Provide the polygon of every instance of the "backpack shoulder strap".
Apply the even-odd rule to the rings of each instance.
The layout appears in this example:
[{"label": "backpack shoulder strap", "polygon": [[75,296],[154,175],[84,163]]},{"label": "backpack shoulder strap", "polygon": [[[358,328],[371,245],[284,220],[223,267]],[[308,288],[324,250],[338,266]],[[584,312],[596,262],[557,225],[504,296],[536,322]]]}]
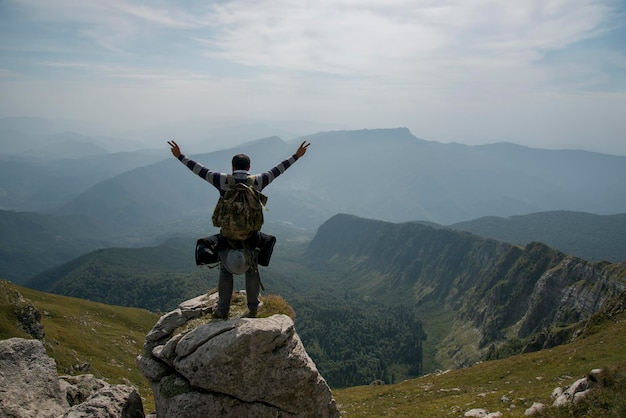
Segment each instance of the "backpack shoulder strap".
[{"label": "backpack shoulder strap", "polygon": [[251,191],[254,198],[260,205],[262,209],[267,210],[265,206],[266,200],[267,202],[267,197],[260,191],[255,188],[254,189],[255,176],[251,175],[250,174],[247,178],[246,185],[250,191]]},{"label": "backpack shoulder strap", "polygon": [[235,185],[235,180],[233,175],[231,174],[227,174],[227,184],[231,187]]}]

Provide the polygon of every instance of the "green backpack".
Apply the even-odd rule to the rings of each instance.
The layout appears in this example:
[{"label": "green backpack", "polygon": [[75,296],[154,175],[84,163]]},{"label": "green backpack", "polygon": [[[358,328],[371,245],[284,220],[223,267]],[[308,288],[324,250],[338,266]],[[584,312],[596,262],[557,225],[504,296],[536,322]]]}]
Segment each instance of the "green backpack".
[{"label": "green backpack", "polygon": [[263,210],[267,201],[267,196],[253,188],[254,177],[249,176],[246,183],[236,183],[234,177],[229,174],[227,180],[229,187],[224,196],[220,197],[214,210],[212,217],[212,222],[215,227],[220,227],[222,236],[228,239],[237,240],[244,240],[248,238],[252,232],[260,231],[264,221]]}]

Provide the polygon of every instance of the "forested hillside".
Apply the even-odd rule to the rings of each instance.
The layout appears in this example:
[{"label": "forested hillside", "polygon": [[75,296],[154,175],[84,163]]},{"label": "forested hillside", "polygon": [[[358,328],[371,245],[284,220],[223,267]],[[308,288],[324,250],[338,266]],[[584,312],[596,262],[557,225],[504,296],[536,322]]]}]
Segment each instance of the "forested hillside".
[{"label": "forested hillside", "polygon": [[196,242],[190,239],[171,239],[158,246],[141,248],[112,248],[97,250],[36,276],[28,282],[28,286],[35,289],[58,294],[77,297],[108,304],[143,308],[153,311],[165,311],[173,309],[181,302],[206,292],[216,284],[210,281],[206,271],[193,268],[193,255]]},{"label": "forested hillside", "polygon": [[297,330],[303,341],[309,354],[331,387],[345,387],[369,384],[377,379],[388,383],[395,383],[422,374],[423,358],[422,342],[426,337],[420,321],[411,309],[400,305],[391,307],[356,298],[347,291],[339,295],[327,294],[292,299],[296,313]]},{"label": "forested hillside", "polygon": [[[444,367],[467,365],[487,356],[501,356],[505,351],[493,351],[506,344],[508,354],[563,342],[568,332],[556,338],[548,331],[556,325],[567,326],[589,317],[604,301],[624,288],[625,275],[623,267],[608,263],[592,263],[570,256],[539,243],[518,246],[456,230],[413,223],[397,224],[338,214],[325,223],[310,243],[292,230],[293,235],[281,234],[270,266],[260,272],[268,292],[282,295],[296,310],[296,325],[310,354],[335,387],[369,383],[373,379],[395,381]],[[205,292],[217,285],[217,270],[196,267],[193,259],[194,237],[181,237],[153,247],[137,248],[113,248],[98,250],[36,276],[29,285],[43,290],[107,303],[165,311],[173,308],[179,302]],[[539,345],[535,341],[537,334],[547,331]],[[237,278],[236,288],[243,285]]]},{"label": "forested hillside", "polygon": [[[308,351],[331,386],[342,387],[367,384],[377,379],[391,383],[419,375],[422,370],[422,341],[425,337],[420,322],[411,309],[397,309],[356,298],[348,288],[339,294],[333,284],[334,278],[307,266],[302,258],[308,243],[293,235],[295,240],[279,239],[271,265],[261,270],[262,279],[268,293],[282,295],[296,310],[296,327]],[[116,305],[140,307],[155,311],[169,311],[182,301],[206,292],[216,287],[218,270],[196,267],[193,261],[194,238],[189,237],[168,240],[160,246],[141,248],[113,248],[97,250],[37,276],[30,283],[31,287],[60,294]],[[234,287],[243,286],[243,279],[236,277]]]},{"label": "forested hillside", "polygon": [[[594,263],[570,256],[537,242],[521,247],[463,232],[411,223],[395,224],[342,215],[332,218],[321,227],[309,247],[309,262],[325,266],[335,279],[336,289],[352,289],[356,298],[363,298],[391,306],[400,304],[413,307],[418,318],[422,321],[428,340],[423,359],[447,366],[466,366],[482,358],[488,350],[513,340],[523,349],[539,349],[563,340],[552,335],[550,330],[557,327],[566,327],[590,317],[605,301],[626,289],[626,270],[624,266],[606,262]],[[540,346],[531,347],[533,339],[539,333],[543,334]]]}]

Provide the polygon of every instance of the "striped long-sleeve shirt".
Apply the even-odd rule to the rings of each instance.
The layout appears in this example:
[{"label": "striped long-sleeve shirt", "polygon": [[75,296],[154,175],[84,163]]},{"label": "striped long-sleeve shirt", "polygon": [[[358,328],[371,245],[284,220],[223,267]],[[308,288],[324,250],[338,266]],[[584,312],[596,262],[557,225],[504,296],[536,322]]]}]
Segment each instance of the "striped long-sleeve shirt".
[{"label": "striped long-sleeve shirt", "polygon": [[[232,173],[236,183],[245,183],[250,175],[254,178],[253,188],[261,191],[277,177],[286,171],[298,158],[295,153],[287,159],[279,163],[269,170],[259,174],[251,175],[248,171],[242,170],[236,170]],[[229,187],[227,179],[229,174],[211,170],[207,168],[183,154],[177,158],[193,172],[211,184],[218,189],[220,196],[224,196]]]}]

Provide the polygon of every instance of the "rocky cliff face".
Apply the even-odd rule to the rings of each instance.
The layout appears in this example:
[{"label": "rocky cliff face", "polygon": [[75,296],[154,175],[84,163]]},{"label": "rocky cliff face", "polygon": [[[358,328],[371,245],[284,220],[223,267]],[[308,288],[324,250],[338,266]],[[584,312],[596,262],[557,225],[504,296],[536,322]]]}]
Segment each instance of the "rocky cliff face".
[{"label": "rocky cliff face", "polygon": [[[462,305],[457,316],[458,325],[464,323],[477,331],[477,353],[473,356],[456,359],[458,365],[462,365],[475,361],[483,355],[490,344],[498,344],[510,338],[535,340],[534,348],[526,347],[526,352],[544,348],[548,345],[566,342],[567,337],[559,336],[550,330],[560,327],[565,327],[587,320],[610,299],[619,296],[626,288],[626,268],[606,262],[593,263],[558,252],[540,243],[533,243],[520,250],[515,249],[510,250],[516,255],[509,261],[500,262],[500,274],[493,274],[491,279],[497,281],[484,285],[490,279],[483,279],[460,300]],[[448,344],[462,345],[465,335],[460,335],[456,344],[453,338],[448,339]]]},{"label": "rocky cliff face", "polygon": [[[427,304],[439,306],[455,315],[451,330],[439,343],[438,359],[443,365],[466,366],[480,360],[489,349],[512,339],[530,339],[549,330],[586,320],[601,308],[606,301],[626,290],[626,265],[603,262],[590,262],[564,254],[541,243],[532,243],[523,247],[444,228],[435,228],[415,223],[395,224],[339,214],[322,225],[310,246],[309,255],[317,261],[334,267],[339,282],[362,294],[394,305],[399,301],[418,307]],[[565,341],[562,335],[552,339],[552,343]],[[545,346],[545,340],[535,345],[536,350]]]},{"label": "rocky cliff face", "polygon": [[143,374],[147,377],[154,392],[157,416],[171,418],[196,416],[247,417],[339,417],[339,412],[328,386],[307,354],[294,328],[293,320],[284,315],[275,315],[268,318],[237,318],[224,321],[201,318],[215,309],[216,295],[204,295],[180,305],[178,309],[162,316],[146,339],[144,354],[138,357],[138,364]]}]

